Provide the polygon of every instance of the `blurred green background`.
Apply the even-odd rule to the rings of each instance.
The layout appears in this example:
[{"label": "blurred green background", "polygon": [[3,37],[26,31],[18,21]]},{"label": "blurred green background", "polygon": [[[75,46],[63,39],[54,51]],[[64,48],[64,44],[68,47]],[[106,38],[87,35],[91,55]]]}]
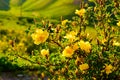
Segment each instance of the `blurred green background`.
[{"label": "blurred green background", "polygon": [[73,15],[73,13],[78,6],[77,4],[76,6],[77,2],[79,4],[79,0],[68,0],[70,1],[64,0],[0,0],[0,10],[2,10],[0,14],[2,14],[2,11],[3,13],[5,9],[8,12],[5,14],[10,14],[16,16],[21,16],[22,13],[22,16],[26,17],[30,17],[34,14],[38,15],[42,17],[42,16],[46,17],[44,16],[49,17],[55,17],[66,16]]},{"label": "blurred green background", "polygon": [[6,28],[4,29],[9,28],[14,29],[14,28],[18,29],[22,27],[19,26],[26,26],[26,24],[31,23],[32,23],[34,17],[35,18],[40,18],[42,17],[52,19],[61,19],[61,15],[63,18],[64,19],[71,19],[75,14],[74,15],[75,10],[79,8],[79,6],[80,0],[68,0],[70,1],[66,0],[0,0],[0,28]]}]

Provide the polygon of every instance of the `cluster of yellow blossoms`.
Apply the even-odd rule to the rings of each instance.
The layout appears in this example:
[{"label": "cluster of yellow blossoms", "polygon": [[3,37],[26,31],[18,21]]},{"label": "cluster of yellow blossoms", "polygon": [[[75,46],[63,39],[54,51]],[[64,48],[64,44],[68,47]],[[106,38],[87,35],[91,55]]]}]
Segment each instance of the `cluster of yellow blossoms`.
[{"label": "cluster of yellow blossoms", "polygon": [[120,43],[116,41],[113,41],[113,46],[120,46]]},{"label": "cluster of yellow blossoms", "polygon": [[86,53],[90,53],[91,47],[90,43],[88,42],[84,42],[82,39],[79,43],[81,50],[85,51]]},{"label": "cluster of yellow blossoms", "polygon": [[80,16],[83,16],[85,14],[86,10],[83,8],[79,10],[74,11],[76,12],[74,13]]},{"label": "cluster of yellow blossoms", "polygon": [[36,29],[36,32],[31,35],[33,40],[34,40],[34,44],[39,45],[40,43],[44,43],[47,39],[49,35],[50,34],[46,31],[41,30],[43,29]]},{"label": "cluster of yellow blossoms", "polygon": [[72,31],[67,34],[66,35],[64,38],[66,38],[71,42],[73,42],[76,38],[77,32],[73,31]]},{"label": "cluster of yellow blossoms", "polygon": [[71,56],[75,53],[73,52],[76,51],[79,47],[77,43],[75,43],[75,44],[70,47],[70,46],[65,47],[65,49],[63,51],[63,56],[68,57],[73,57]]},{"label": "cluster of yellow blossoms", "polygon": [[68,57],[70,57],[75,53],[73,52],[79,48],[80,45],[81,50],[85,51],[86,53],[90,53],[91,49],[91,46],[89,42],[85,42],[82,40],[79,42],[79,47],[78,44],[77,43],[72,46],[73,47],[67,46],[63,51],[63,56]]}]

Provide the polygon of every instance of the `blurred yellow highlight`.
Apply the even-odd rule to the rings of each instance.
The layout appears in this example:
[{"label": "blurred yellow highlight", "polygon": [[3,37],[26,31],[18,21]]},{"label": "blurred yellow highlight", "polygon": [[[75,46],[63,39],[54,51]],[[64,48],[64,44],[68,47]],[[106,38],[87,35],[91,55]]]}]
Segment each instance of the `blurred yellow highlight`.
[{"label": "blurred yellow highlight", "polygon": [[117,24],[117,26],[120,26],[120,20]]},{"label": "blurred yellow highlight", "polygon": [[112,73],[113,66],[111,64],[107,65],[106,63],[105,70],[106,74],[108,74]]},{"label": "blurred yellow highlight", "polygon": [[67,18],[65,21],[64,19],[61,23],[63,26],[67,24],[66,23],[68,22]]},{"label": "blurred yellow highlight", "polygon": [[74,13],[80,16],[83,16],[85,14],[86,10],[83,8],[79,10],[74,11],[76,12]]},{"label": "blurred yellow highlight", "polygon": [[46,50],[47,49],[42,49],[41,51],[41,55],[45,57],[45,56],[49,56],[49,50],[48,49]]},{"label": "blurred yellow highlight", "polygon": [[87,63],[79,65],[80,70],[83,71],[89,69],[89,65]]}]

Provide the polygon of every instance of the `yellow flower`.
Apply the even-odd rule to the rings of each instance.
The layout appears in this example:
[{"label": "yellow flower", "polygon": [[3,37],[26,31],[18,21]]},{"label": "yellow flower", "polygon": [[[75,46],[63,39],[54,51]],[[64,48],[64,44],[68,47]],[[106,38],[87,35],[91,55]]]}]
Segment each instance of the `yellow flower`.
[{"label": "yellow flower", "polygon": [[107,65],[106,63],[105,67],[105,71],[107,75],[108,74],[112,73],[113,66],[111,64]]},{"label": "yellow flower", "polygon": [[48,49],[46,50],[47,49],[42,49],[41,51],[41,55],[44,56],[44,57],[49,55],[49,50]]},{"label": "yellow flower", "polygon": [[50,34],[46,31],[41,30],[43,29],[37,29],[36,32],[31,35],[33,40],[34,40],[34,44],[40,45],[38,44],[43,43],[47,40],[47,39],[49,35]]},{"label": "yellow flower", "polygon": [[61,71],[63,74],[65,72],[66,68],[62,68]]},{"label": "yellow flower", "polygon": [[76,38],[77,33],[74,31],[72,31],[69,33],[65,35],[67,36],[63,37],[69,39],[70,42],[73,42]]},{"label": "yellow flower", "polygon": [[61,76],[59,76],[57,80],[62,80]]},{"label": "yellow flower", "polygon": [[116,41],[113,41],[113,46],[120,46],[120,43]]},{"label": "yellow flower", "polygon": [[70,46],[67,46],[63,51],[63,56],[67,57],[71,57],[73,55],[74,51]]},{"label": "yellow flower", "polygon": [[65,20],[63,20],[61,24],[63,25],[67,25],[65,24],[69,21],[67,19]]},{"label": "yellow flower", "polygon": [[21,41],[18,45],[18,47],[24,47],[26,45],[22,42]]},{"label": "yellow flower", "polygon": [[81,64],[79,67],[81,71],[87,70],[89,67],[89,66],[86,62],[85,64]]},{"label": "yellow flower", "polygon": [[42,71],[41,76],[43,79],[45,76],[45,75]]},{"label": "yellow flower", "polygon": [[75,43],[72,47],[74,51],[78,49],[79,47],[77,43]]},{"label": "yellow flower", "polygon": [[83,16],[85,14],[86,10],[83,8],[79,10],[74,11],[76,12],[74,13],[80,16]]},{"label": "yellow flower", "polygon": [[106,44],[104,43],[107,42],[107,40],[105,39],[103,39],[101,40],[102,44]]},{"label": "yellow flower", "polygon": [[89,53],[91,49],[91,46],[89,42],[84,42],[82,39],[79,43],[81,50],[83,50],[87,53]]},{"label": "yellow flower", "polygon": [[117,26],[120,26],[120,20],[117,24]]},{"label": "yellow flower", "polygon": [[92,77],[93,80],[98,80],[94,77]]}]

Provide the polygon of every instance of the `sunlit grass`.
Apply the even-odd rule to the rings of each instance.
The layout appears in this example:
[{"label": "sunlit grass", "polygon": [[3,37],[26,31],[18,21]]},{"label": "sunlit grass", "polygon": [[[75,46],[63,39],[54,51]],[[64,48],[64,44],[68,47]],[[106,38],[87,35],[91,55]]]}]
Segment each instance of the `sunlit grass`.
[{"label": "sunlit grass", "polygon": [[3,29],[10,30],[8,29],[13,30],[19,30],[17,31],[21,30],[25,30],[26,28],[26,26],[20,25],[15,22],[17,21],[11,20],[5,20],[7,19],[3,20],[3,22],[4,23],[0,24],[0,29]]}]

